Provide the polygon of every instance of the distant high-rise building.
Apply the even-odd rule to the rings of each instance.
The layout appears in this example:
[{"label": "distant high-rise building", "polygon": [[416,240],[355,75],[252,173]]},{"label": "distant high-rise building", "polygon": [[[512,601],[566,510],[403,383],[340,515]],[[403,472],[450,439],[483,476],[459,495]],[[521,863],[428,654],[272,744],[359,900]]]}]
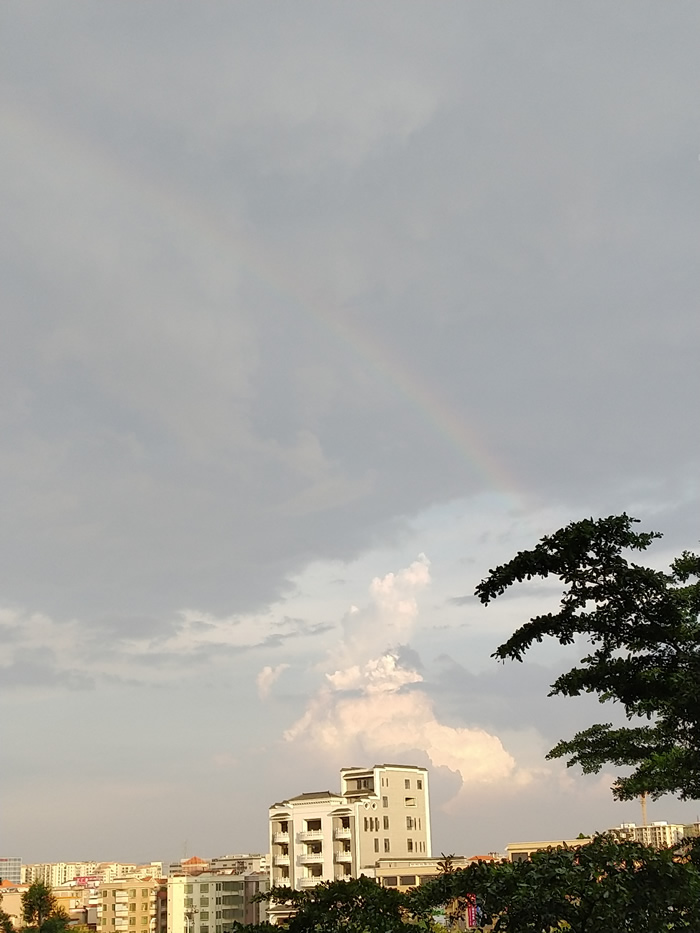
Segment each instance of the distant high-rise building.
[{"label": "distant high-rise building", "polygon": [[384,764],[366,768],[345,768],[340,771],[341,789],[339,794],[328,791],[303,793],[274,804],[269,810],[272,885],[289,885],[296,889],[311,887],[320,882],[357,877],[362,874],[374,875],[375,862],[383,858],[431,857],[431,841],[428,776],[427,769],[409,765]]},{"label": "distant high-rise building", "polygon": [[20,884],[22,880],[22,858],[17,856],[11,857],[0,857],[0,880],[6,880],[16,884]]},{"label": "distant high-rise building", "polygon": [[665,821],[657,821],[641,826],[634,823],[624,823],[610,831],[622,839],[639,842],[657,848],[664,848],[674,845],[687,835],[685,824],[669,823]]}]

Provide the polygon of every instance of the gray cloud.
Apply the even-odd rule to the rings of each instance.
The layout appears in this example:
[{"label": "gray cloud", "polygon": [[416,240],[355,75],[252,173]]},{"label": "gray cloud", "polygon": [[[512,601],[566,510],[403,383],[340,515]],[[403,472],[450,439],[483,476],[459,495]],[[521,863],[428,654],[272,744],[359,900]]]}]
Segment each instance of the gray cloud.
[{"label": "gray cloud", "polygon": [[[525,520],[546,506],[572,516],[630,510],[667,533],[668,548],[695,543],[700,449],[687,415],[698,394],[698,182],[696,5],[604,4],[582,9],[535,4],[513,9],[397,2],[340,6],[209,3],[206,12],[185,3],[106,4],[90,12],[68,0],[59,11],[30,2],[5,6],[0,41],[0,105],[4,122],[0,269],[3,333],[0,349],[0,607],[35,625],[33,644],[52,653],[12,675],[62,689],[89,677],[97,684],[159,683],[188,669],[203,690],[220,675],[238,676],[237,657],[264,648],[264,664],[275,667],[321,643],[336,610],[282,624],[301,572],[316,561],[333,564],[333,580],[349,580],[348,566],[368,553],[402,548],[418,517],[458,501],[488,502]],[[456,716],[466,703],[485,722],[514,716],[558,722],[522,671],[472,682],[447,668],[435,699]],[[481,577],[483,551],[512,556],[496,530],[461,558]],[[0,626],[3,651],[29,650],[19,622]],[[468,586],[439,591],[441,609],[468,605]]]}]

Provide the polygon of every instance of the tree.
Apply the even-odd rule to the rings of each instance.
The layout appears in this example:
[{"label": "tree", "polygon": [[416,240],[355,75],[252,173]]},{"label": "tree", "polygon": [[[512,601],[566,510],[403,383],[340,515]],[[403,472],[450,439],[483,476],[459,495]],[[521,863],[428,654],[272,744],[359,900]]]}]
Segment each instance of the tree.
[{"label": "tree", "polygon": [[50,885],[40,881],[34,881],[22,895],[22,905],[23,917],[26,927],[34,929],[40,933],[63,933],[69,927],[69,916],[63,908],[59,907]]},{"label": "tree", "polygon": [[0,933],[14,933],[14,927],[10,916],[2,907],[2,896],[0,893]]},{"label": "tree", "polygon": [[[381,886],[373,879],[362,876],[348,881],[322,882],[312,888],[299,891],[284,887],[275,887],[257,897],[261,900],[273,901],[289,908],[293,913],[285,925],[289,933],[393,933],[416,933],[416,924],[411,922],[407,910],[408,899],[406,894],[395,889]],[[233,932],[242,931],[249,933],[269,933],[280,928],[266,923],[255,926],[238,924],[233,925]],[[415,918],[424,919],[423,928],[431,926],[427,918]]]},{"label": "tree", "polygon": [[536,578],[558,577],[565,587],[558,612],[536,616],[517,630],[494,654],[495,658],[521,661],[527,650],[548,635],[564,645],[586,643],[588,651],[579,664],[556,679],[549,695],[576,696],[585,693],[597,694],[600,700],[620,703],[632,725],[614,729],[611,723],[597,724],[554,746],[548,758],[566,757],[568,766],[580,764],[584,773],[596,773],[607,763],[633,768],[631,775],[616,778],[612,792],[617,799],[631,799],[646,791],[654,798],[671,792],[683,799],[700,797],[700,556],[685,551],[671,563],[669,573],[632,563],[623,555],[623,551],[644,551],[660,534],[656,532],[634,532],[636,519],[623,515],[575,522],[542,539],[534,549],[518,553],[511,561],[492,570],[476,589],[476,595],[486,605],[515,583]]},{"label": "tree", "polygon": [[700,929],[700,877],[695,848],[684,854],[671,849],[659,850],[633,842],[619,842],[613,836],[598,835],[589,843],[578,846],[557,848],[534,853],[530,860],[521,862],[480,862],[436,876],[408,893],[407,909],[422,915],[439,906],[475,897],[481,925],[493,925],[494,933],[548,933],[564,929],[577,933],[665,933]]}]

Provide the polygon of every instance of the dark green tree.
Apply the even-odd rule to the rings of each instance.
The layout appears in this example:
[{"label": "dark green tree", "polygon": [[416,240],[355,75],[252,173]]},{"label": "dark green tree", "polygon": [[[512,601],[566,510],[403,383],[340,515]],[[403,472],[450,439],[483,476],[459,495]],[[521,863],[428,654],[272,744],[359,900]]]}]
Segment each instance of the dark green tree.
[{"label": "dark green tree", "polygon": [[700,929],[700,876],[694,850],[681,854],[671,849],[659,850],[632,842],[621,843],[611,836],[595,836],[589,844],[535,852],[528,862],[478,862],[428,880],[407,894],[407,909],[423,916],[439,906],[475,898],[480,923],[486,926],[493,924],[494,933],[550,933],[564,929],[577,933],[673,933]]},{"label": "dark green tree", "polygon": [[495,651],[494,658],[521,661],[532,644],[550,636],[563,644],[582,644],[587,652],[577,665],[556,679],[549,695],[597,694],[600,700],[620,703],[631,725],[615,729],[611,723],[597,724],[554,746],[548,758],[566,757],[568,765],[580,764],[585,774],[599,771],[606,763],[632,768],[631,774],[617,778],[612,789],[617,799],[630,799],[646,791],[654,798],[670,792],[684,799],[700,799],[700,556],[686,551],[672,562],[668,572],[630,562],[624,552],[643,551],[660,535],[656,532],[635,532],[632,526],[638,521],[624,514],[603,519],[578,521],[542,539],[534,549],[518,553],[511,561],[490,571],[476,589],[476,595],[486,605],[514,584],[535,578],[557,577],[564,587],[558,612],[541,614],[523,625]]},{"label": "dark green tree", "polygon": [[[407,912],[408,895],[393,888],[384,887],[372,879],[363,876],[349,881],[322,882],[312,888],[298,891],[283,887],[276,887],[258,897],[262,900],[273,901],[278,905],[286,907],[295,912],[284,925],[290,933],[373,933],[417,933],[417,922],[425,928],[431,927],[428,916],[416,916],[413,923]],[[269,933],[280,928],[266,923],[254,926],[235,924],[231,932],[242,931],[249,933]]]},{"label": "dark green tree", "polygon": [[22,895],[22,904],[23,918],[26,928],[35,930],[39,933],[63,933],[69,927],[69,916],[63,908],[59,907],[50,885],[40,881],[34,881]]},{"label": "dark green tree", "polygon": [[2,907],[2,896],[0,893],[0,933],[14,933],[14,927],[10,916]]}]

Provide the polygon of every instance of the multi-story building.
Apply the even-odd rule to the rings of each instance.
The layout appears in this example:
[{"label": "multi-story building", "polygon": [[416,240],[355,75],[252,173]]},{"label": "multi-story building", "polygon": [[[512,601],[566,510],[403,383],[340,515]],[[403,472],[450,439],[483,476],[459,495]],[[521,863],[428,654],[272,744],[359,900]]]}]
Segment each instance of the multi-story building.
[{"label": "multi-story building", "polygon": [[162,905],[159,893],[164,887],[164,881],[152,878],[127,877],[122,879],[101,883],[98,890],[97,933],[165,933],[165,927],[161,926],[162,916]]},{"label": "multi-story building", "polygon": [[644,825],[639,826],[634,823],[625,823],[609,831],[622,839],[639,842],[657,848],[665,848],[676,844],[687,835],[686,824],[669,823],[665,821],[657,821]]},{"label": "multi-story building", "polygon": [[269,857],[264,854],[254,853],[256,854],[249,853],[245,854],[234,854],[216,857],[211,859],[209,864],[211,871],[228,870],[232,871],[236,874],[244,874],[252,872],[266,872],[269,867]]},{"label": "multi-story building", "polygon": [[384,764],[366,768],[347,768],[340,770],[341,792],[337,794],[327,791],[301,794],[274,804],[269,810],[272,878],[273,885],[290,885],[297,890],[320,882],[356,877],[362,874],[374,876],[376,862],[383,857],[405,858],[414,856],[431,857],[431,845],[428,770],[416,766]]},{"label": "multi-story building", "polygon": [[7,857],[0,857],[0,881],[6,880],[19,885],[22,881],[22,861],[21,857],[15,856],[13,857],[9,856]]},{"label": "multi-story building", "polygon": [[55,888],[82,876],[91,876],[97,874],[97,863],[93,861],[84,861],[82,862],[70,862],[36,863],[28,864],[23,867],[23,882],[30,884],[36,881],[41,881]]},{"label": "multi-story building", "polygon": [[254,901],[254,896],[268,889],[269,881],[267,873],[252,872],[245,874],[234,874],[229,871],[205,872],[195,875],[190,874],[172,875],[168,878],[167,913],[167,933],[226,933],[235,920],[241,923],[258,923],[266,918],[265,906]]}]

